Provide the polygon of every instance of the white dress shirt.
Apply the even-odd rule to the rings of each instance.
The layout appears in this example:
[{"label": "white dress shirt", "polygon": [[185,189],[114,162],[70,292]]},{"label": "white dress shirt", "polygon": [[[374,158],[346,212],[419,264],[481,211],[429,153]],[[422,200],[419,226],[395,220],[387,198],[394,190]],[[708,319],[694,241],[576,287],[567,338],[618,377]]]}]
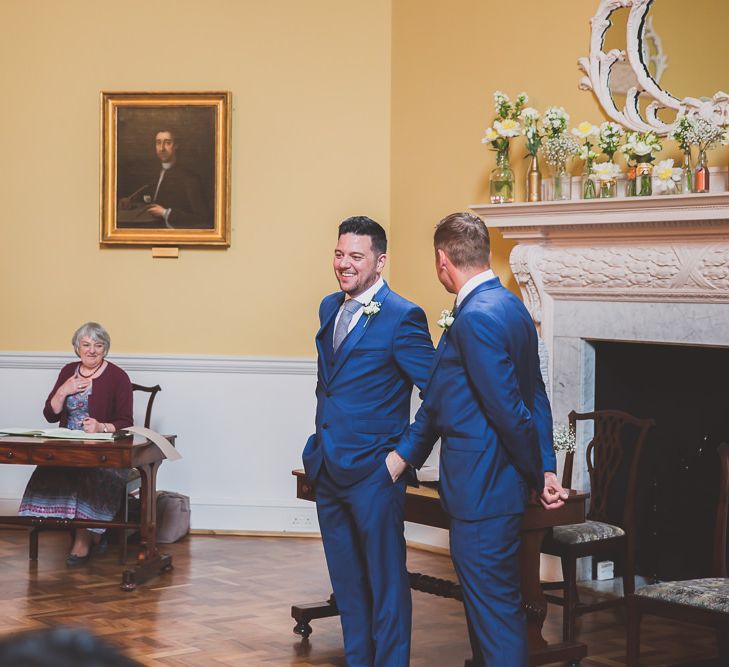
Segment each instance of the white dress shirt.
[{"label": "white dress shirt", "polygon": [[462,286],[457,295],[456,302],[456,307],[460,307],[461,304],[466,297],[481,284],[496,277],[493,270],[489,269],[477,274],[472,277]]}]

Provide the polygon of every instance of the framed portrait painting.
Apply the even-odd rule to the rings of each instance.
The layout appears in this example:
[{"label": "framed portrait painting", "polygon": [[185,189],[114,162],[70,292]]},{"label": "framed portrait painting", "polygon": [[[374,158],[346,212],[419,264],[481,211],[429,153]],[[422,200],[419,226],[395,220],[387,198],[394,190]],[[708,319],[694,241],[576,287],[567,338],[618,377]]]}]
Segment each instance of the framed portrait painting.
[{"label": "framed portrait painting", "polygon": [[101,221],[101,245],[198,246],[230,246],[230,92],[139,93],[127,92],[102,92]]}]

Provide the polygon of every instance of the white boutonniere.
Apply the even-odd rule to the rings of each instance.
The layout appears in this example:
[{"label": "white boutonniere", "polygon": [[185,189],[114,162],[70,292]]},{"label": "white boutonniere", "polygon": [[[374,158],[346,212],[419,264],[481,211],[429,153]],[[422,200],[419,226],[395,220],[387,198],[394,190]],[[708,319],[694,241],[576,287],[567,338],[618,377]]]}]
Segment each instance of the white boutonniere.
[{"label": "white boutonniere", "polygon": [[445,308],[441,313],[441,318],[437,321],[437,325],[446,331],[453,324],[454,320],[453,312]]},{"label": "white boutonniere", "polygon": [[363,306],[363,314],[367,316],[367,321],[366,319],[365,325],[368,323],[370,318],[380,312],[381,303],[374,300]]}]

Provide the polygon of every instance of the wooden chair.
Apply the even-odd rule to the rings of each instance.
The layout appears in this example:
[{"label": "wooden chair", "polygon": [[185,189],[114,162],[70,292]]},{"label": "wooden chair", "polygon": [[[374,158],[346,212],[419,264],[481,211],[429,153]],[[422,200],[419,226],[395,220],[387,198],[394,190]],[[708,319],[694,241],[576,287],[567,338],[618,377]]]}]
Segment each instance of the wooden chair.
[{"label": "wooden chair", "polygon": [[[124,521],[129,521],[129,503],[130,495],[135,491],[140,488],[141,484],[139,473],[135,468],[131,472],[126,484],[120,510],[116,517]],[[144,428],[150,428],[152,409],[156,396],[161,390],[160,385],[148,386],[140,385],[136,383],[132,383],[132,388],[133,392],[141,392],[150,394],[148,395],[144,423]],[[118,535],[120,550],[119,555],[121,564],[126,561],[128,549],[128,538],[131,532],[126,529],[119,529]]]},{"label": "wooden chair", "polygon": [[[656,423],[651,419],[638,419],[624,412],[612,410],[602,410],[589,413],[579,413],[572,411],[569,415],[569,428],[575,433],[577,421],[594,421],[594,436],[587,446],[586,459],[591,488],[590,507],[585,524],[557,526],[546,536],[541,552],[560,557],[564,581],[543,583],[544,590],[562,589],[564,595],[545,594],[549,602],[563,606],[563,641],[574,641],[577,618],[583,614],[612,606],[623,605],[624,597],[605,599],[589,604],[580,602],[577,589],[577,558],[591,556],[595,565],[597,558],[607,558],[622,564],[624,596],[634,592],[635,548],[635,508],[639,466],[648,431]],[[621,468],[627,469],[627,480],[621,518],[609,520],[608,505],[611,490]],[[568,452],[565,462],[562,485],[570,489],[574,452]],[[631,447],[631,431],[636,436]]]},{"label": "wooden chair", "polygon": [[[650,614],[694,624],[715,628],[721,664],[729,664],[729,579],[727,575],[727,521],[729,517],[729,445],[722,443],[718,449],[721,472],[720,486],[715,518],[714,544],[712,564],[712,578],[708,578],[658,583],[644,587],[628,597],[627,654],[627,667],[638,667],[640,650],[640,625],[643,614]],[[692,502],[689,497],[685,502]]]},{"label": "wooden chair", "polygon": [[[141,484],[138,471],[132,470],[124,490],[123,500],[117,517],[127,522],[129,515],[129,494],[139,488]],[[152,407],[156,396],[161,389],[160,385],[146,386],[132,383],[132,390],[149,393],[145,415],[144,426],[148,428],[151,422]],[[29,560],[38,560],[38,534],[44,530],[67,530],[67,527],[43,526],[33,526],[29,532]],[[128,535],[126,529],[119,529],[120,562],[125,562],[127,554],[127,541]]]}]

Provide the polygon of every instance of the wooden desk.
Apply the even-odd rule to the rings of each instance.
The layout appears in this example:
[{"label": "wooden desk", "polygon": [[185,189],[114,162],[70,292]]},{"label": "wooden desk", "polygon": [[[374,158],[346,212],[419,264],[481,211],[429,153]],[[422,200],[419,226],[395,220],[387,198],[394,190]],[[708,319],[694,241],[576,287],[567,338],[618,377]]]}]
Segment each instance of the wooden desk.
[{"label": "wooden desk", "polygon": [[[126,591],[132,591],[140,584],[163,571],[172,569],[172,556],[159,553],[156,542],[156,477],[158,469],[165,457],[156,445],[142,436],[137,435],[113,441],[51,439],[32,437],[0,436],[0,464],[77,467],[105,467],[125,469],[135,468],[139,471],[141,479],[140,499],[141,507],[139,522],[103,521],[17,516],[0,516],[0,524],[8,524],[38,526],[97,528],[139,528],[141,537],[137,566],[123,572],[121,588]],[[166,436],[173,444],[176,436]]]},{"label": "wooden desk", "polygon": [[[539,505],[529,505],[524,513],[520,551],[522,602],[527,617],[530,665],[534,666],[563,661],[575,663],[587,655],[587,646],[583,643],[574,641],[548,644],[542,635],[542,628],[547,612],[547,604],[541,585],[539,577],[541,545],[548,530],[553,526],[585,522],[585,501],[589,494],[571,491],[570,496],[563,507],[555,510],[545,510]],[[441,506],[438,491],[430,486],[421,485],[417,488],[407,487],[405,510],[405,520],[424,525],[448,529],[450,519]],[[292,616],[297,622],[294,632],[306,638],[311,633],[310,620],[337,615],[336,602],[332,596],[326,601],[292,606]],[[462,600],[460,584],[417,573],[409,573],[411,588],[428,593]],[[315,501],[315,485],[302,470],[295,470],[291,473],[296,477],[298,498]]]}]

